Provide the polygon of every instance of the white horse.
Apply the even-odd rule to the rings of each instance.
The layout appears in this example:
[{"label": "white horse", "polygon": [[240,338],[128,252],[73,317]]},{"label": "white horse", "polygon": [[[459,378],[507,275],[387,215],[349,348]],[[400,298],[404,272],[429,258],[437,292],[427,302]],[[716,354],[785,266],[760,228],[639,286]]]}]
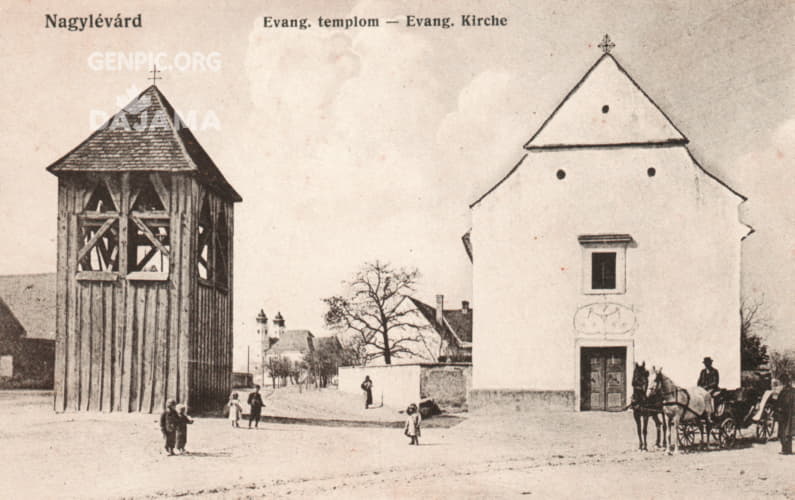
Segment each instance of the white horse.
[{"label": "white horse", "polygon": [[[662,373],[662,369],[653,367],[654,379],[647,390],[647,398],[658,397],[662,399],[662,405],[664,432],[667,438],[666,448],[669,454],[679,452],[679,423],[695,421],[700,429],[702,446],[709,444],[709,427],[713,412],[712,396],[704,388],[696,387],[685,389],[678,386],[669,378]],[[672,439],[671,432],[673,428],[676,437]]]}]

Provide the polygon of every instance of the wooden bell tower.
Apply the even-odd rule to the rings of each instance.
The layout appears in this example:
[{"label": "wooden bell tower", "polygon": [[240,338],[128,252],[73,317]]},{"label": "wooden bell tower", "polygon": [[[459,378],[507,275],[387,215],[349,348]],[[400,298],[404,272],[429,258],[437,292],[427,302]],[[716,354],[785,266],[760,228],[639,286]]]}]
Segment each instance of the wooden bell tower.
[{"label": "wooden bell tower", "polygon": [[58,229],[55,411],[161,411],[169,398],[188,403],[192,410],[219,408],[229,395],[232,367],[233,208],[241,199],[156,86],[152,85],[76,148],[47,168],[58,177]]}]

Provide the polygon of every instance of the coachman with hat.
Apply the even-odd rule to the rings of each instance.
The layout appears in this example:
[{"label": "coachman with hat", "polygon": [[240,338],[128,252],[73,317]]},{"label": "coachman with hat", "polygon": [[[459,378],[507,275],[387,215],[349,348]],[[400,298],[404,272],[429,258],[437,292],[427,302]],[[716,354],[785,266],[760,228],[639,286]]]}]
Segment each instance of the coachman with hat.
[{"label": "coachman with hat", "polygon": [[710,357],[704,357],[703,362],[705,368],[701,370],[698,380],[697,385],[703,388],[712,394],[713,392],[718,390],[719,384],[719,371],[711,366],[713,361]]}]

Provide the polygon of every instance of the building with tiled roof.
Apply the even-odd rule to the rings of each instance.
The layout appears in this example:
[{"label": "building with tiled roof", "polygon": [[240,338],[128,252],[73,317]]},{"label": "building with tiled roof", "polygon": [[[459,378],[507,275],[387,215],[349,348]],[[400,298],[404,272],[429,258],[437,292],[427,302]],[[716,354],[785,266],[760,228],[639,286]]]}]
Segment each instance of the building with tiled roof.
[{"label": "building with tiled roof", "polygon": [[267,351],[267,355],[279,355],[294,359],[300,359],[305,354],[314,350],[314,335],[308,330],[301,329],[297,330],[284,330],[274,342]]},{"label": "building with tiled roof", "polygon": [[36,388],[52,388],[54,367],[55,309],[55,274],[0,275],[0,386]]},{"label": "building with tiled roof", "polygon": [[444,304],[444,295],[436,295],[436,307],[431,306],[413,297],[409,297],[422,318],[426,321],[433,331],[438,334],[441,339],[440,355],[438,361],[448,362],[472,362],[472,324],[473,312],[468,301],[462,301],[461,309],[445,309]]},{"label": "building with tiled roof", "polygon": [[20,322],[27,338],[55,339],[56,273],[51,273],[40,274],[6,275],[0,276],[0,297]]}]

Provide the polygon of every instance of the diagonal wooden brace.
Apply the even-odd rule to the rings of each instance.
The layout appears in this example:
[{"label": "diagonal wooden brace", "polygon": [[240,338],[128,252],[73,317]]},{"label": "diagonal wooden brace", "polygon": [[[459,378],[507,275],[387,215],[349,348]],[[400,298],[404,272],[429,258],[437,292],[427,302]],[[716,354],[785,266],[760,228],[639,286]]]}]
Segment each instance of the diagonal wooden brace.
[{"label": "diagonal wooden brace", "polygon": [[94,235],[80,250],[78,253],[77,263],[78,262],[82,261],[85,257],[109,228],[116,222],[117,218],[112,218],[107,220],[106,220],[104,224],[100,227]]},{"label": "diagonal wooden brace", "polygon": [[134,223],[141,231],[147,239],[149,239],[154,246],[158,248],[163,255],[167,257],[169,256],[169,252],[167,248],[160,242],[146,225],[140,220],[136,217],[131,215],[130,218]]}]

